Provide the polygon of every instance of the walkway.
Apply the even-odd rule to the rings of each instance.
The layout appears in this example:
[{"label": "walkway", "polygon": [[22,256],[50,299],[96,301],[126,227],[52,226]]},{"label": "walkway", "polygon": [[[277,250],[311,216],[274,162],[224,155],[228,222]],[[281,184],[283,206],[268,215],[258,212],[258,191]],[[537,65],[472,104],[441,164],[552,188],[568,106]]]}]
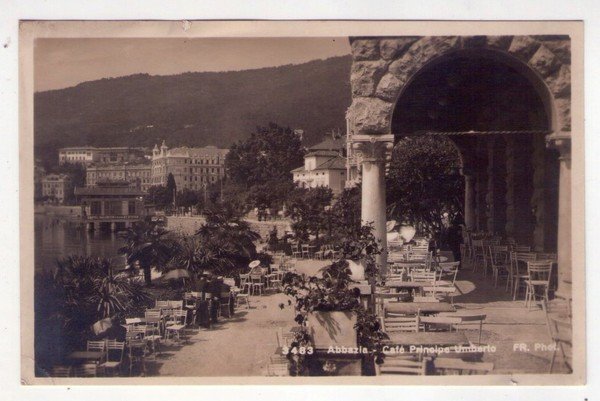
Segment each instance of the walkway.
[{"label": "walkway", "polygon": [[[251,298],[251,310],[239,309],[232,319],[224,318],[210,330],[200,329],[191,333],[190,343],[168,349],[153,373],[162,376],[258,376],[266,375],[266,367],[277,346],[276,331],[280,328],[287,330],[295,325],[293,309],[288,304],[288,297],[280,293]],[[546,373],[552,352],[535,348],[535,344],[550,345],[551,341],[548,335],[543,312],[539,309],[527,310],[522,301],[515,301],[501,288],[493,288],[489,278],[484,280],[479,273],[474,274],[469,271],[460,271],[457,283],[461,295],[454,298],[459,313],[487,315],[482,334],[482,344],[496,345],[496,352],[484,354],[484,360],[495,363],[494,373]],[[314,274],[328,262],[316,261],[299,261],[296,269],[303,273]],[[475,343],[478,338],[478,326],[467,327],[467,337]],[[524,344],[530,350],[520,352],[512,350],[519,344]]]}]

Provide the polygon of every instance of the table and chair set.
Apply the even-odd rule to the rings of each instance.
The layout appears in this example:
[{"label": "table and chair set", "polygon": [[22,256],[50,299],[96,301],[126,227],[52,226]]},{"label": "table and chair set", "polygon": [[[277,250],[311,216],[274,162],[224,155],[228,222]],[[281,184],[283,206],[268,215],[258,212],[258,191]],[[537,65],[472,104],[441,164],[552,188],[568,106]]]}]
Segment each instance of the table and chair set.
[{"label": "table and chair set", "polygon": [[558,259],[555,253],[533,251],[530,246],[517,244],[515,240],[511,238],[503,239],[497,236],[490,236],[483,233],[466,233],[461,249],[463,260],[471,265],[474,272],[480,271],[485,278],[491,273],[495,288],[504,283],[505,291],[511,294],[513,301],[523,300],[526,308],[531,311],[534,306],[541,307],[545,314],[549,334],[554,342],[554,349],[549,368],[550,372],[555,371],[557,357],[561,357],[563,364],[567,371],[571,372],[572,344],[571,295],[557,292],[558,282]]}]

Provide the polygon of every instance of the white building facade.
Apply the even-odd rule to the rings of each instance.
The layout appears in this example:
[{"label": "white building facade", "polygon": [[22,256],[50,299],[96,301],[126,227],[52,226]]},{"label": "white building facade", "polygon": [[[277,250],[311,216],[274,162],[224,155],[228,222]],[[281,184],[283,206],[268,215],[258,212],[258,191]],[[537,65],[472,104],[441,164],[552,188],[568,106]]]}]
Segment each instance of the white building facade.
[{"label": "white building facade", "polygon": [[173,174],[178,191],[184,189],[199,190],[212,183],[216,183],[221,179],[225,177],[225,169],[224,164],[228,149],[222,149],[212,146],[200,147],[196,148],[184,147],[168,148],[164,142],[163,142],[160,148],[155,145],[152,155],[151,178],[151,185],[159,185],[166,186],[168,175]]}]

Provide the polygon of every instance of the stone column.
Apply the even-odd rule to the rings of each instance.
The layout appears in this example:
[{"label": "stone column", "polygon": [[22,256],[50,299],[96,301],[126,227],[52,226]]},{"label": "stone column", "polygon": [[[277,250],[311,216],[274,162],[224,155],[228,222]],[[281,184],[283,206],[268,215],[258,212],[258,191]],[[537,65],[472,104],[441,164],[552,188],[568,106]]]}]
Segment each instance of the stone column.
[{"label": "stone column", "polygon": [[558,232],[558,247],[557,251],[558,255],[558,288],[557,292],[570,294],[571,288],[572,267],[571,252],[572,241],[571,234],[571,161],[571,138],[570,133],[562,132],[547,136],[547,142],[549,146],[554,147],[560,152],[559,193]]},{"label": "stone column", "polygon": [[464,208],[464,217],[465,225],[469,231],[473,231],[476,229],[474,204],[475,198],[475,190],[474,188],[475,184],[475,180],[472,174],[468,173],[464,173],[465,183]]},{"label": "stone column", "polygon": [[513,137],[509,136],[506,141],[506,216],[506,221],[505,230],[507,237],[514,237],[516,220],[515,222],[515,170],[516,166],[515,159],[515,142]]},{"label": "stone column", "polygon": [[488,232],[495,234],[495,227],[494,223],[495,215],[495,201],[494,197],[495,181],[495,166],[494,153],[495,139],[491,138],[486,142],[488,159],[487,174],[486,203],[486,227]]},{"label": "stone column", "polygon": [[361,220],[363,225],[369,224],[373,224],[374,229],[373,233],[375,237],[380,243],[384,251],[379,256],[377,261],[380,266],[381,273],[385,274],[387,270],[386,205],[385,178],[386,163],[391,153],[393,146],[393,135],[355,135],[353,138],[353,146],[362,156],[362,185],[361,208]]}]

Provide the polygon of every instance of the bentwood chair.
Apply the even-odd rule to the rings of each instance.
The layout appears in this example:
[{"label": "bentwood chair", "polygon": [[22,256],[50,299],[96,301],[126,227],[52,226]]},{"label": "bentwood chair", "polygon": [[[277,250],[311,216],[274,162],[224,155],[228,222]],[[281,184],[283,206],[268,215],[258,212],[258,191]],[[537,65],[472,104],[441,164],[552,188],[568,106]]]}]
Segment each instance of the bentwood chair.
[{"label": "bentwood chair", "polygon": [[527,262],[528,276],[527,280],[526,303],[528,307],[539,298],[545,303],[549,301],[549,296],[548,296],[550,285],[552,266],[553,262],[549,260],[542,261],[531,261]]}]

